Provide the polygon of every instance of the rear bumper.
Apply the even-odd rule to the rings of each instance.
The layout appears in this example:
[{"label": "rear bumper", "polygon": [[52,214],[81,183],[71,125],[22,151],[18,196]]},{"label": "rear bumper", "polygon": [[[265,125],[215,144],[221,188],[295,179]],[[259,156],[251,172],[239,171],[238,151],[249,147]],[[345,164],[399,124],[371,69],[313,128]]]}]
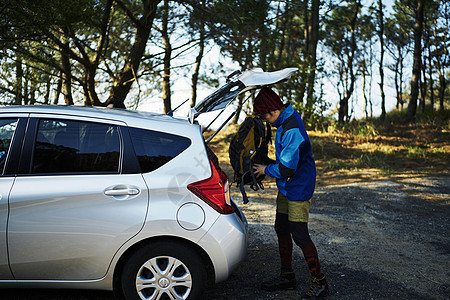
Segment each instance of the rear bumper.
[{"label": "rear bumper", "polygon": [[225,215],[221,215],[206,234],[198,243],[209,255],[213,264],[215,273],[215,281],[216,283],[227,279],[229,276],[247,256],[248,236],[248,224],[246,218],[236,205],[234,214]]}]

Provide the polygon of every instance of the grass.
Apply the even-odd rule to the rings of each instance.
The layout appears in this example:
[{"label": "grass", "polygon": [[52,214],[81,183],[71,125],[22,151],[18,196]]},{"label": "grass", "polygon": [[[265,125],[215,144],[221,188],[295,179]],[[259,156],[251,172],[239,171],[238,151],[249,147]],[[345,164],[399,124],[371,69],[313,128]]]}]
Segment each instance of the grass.
[{"label": "grass", "polygon": [[[444,117],[436,118],[429,118],[427,123],[424,119],[413,124],[405,124],[393,122],[401,119],[398,112],[392,112],[383,123],[379,120],[365,121],[354,121],[340,127],[334,125],[328,126],[327,130],[314,130],[308,131],[317,167],[318,175],[324,177],[349,176],[353,173],[359,173],[378,174],[384,176],[394,176],[400,174],[431,174],[441,176],[447,176],[450,168],[450,126],[448,114]],[[210,145],[213,150],[218,156],[222,166],[228,174],[232,174],[228,156],[228,148],[229,142],[239,127],[236,125],[230,125],[219,133]],[[272,143],[269,156],[274,157],[274,148]]]}]

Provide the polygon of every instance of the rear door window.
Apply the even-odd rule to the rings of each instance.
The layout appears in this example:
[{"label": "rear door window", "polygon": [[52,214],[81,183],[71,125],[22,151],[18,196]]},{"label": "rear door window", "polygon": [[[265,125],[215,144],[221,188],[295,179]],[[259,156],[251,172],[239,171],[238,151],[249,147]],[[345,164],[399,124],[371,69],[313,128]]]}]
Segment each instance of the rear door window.
[{"label": "rear door window", "polygon": [[98,123],[57,119],[41,119],[39,122],[36,138],[32,166],[32,173],[96,173],[100,172],[113,173],[119,173],[120,159],[121,140],[118,126]]},{"label": "rear door window", "polygon": [[150,172],[155,170],[168,162],[178,155],[190,146],[191,140],[188,138],[177,135],[150,130],[134,128],[130,128],[130,133],[142,173]]},{"label": "rear door window", "polygon": [[13,118],[15,119],[0,119],[0,174],[2,174],[4,169],[6,158],[8,154],[9,148],[11,144],[12,138],[16,129],[17,123],[17,119]]}]

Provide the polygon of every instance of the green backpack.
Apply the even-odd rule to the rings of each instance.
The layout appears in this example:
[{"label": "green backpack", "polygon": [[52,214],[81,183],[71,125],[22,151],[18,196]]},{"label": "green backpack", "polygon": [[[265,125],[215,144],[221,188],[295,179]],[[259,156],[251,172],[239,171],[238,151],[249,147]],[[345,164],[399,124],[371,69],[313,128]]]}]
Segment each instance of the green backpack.
[{"label": "green backpack", "polygon": [[265,125],[261,119],[253,116],[248,116],[240,126],[230,143],[229,150],[229,156],[231,165],[234,171],[234,180],[240,187],[244,202],[244,204],[248,203],[248,198],[246,194],[244,186],[249,185],[253,190],[257,191],[259,188],[264,189],[262,182],[266,175],[256,176],[253,171],[253,163],[267,164],[272,161],[268,158],[268,145],[271,141],[271,129],[269,124]]}]

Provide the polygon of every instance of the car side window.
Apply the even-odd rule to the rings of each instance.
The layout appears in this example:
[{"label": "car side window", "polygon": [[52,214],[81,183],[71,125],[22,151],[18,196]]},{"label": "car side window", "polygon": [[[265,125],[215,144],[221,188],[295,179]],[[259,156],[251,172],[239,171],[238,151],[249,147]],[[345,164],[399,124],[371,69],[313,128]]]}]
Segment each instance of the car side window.
[{"label": "car side window", "polygon": [[0,119],[0,174],[2,174],[4,169],[6,158],[8,153],[12,138],[16,129],[17,123],[17,119]]},{"label": "car side window", "polygon": [[130,128],[130,132],[136,154],[141,168],[141,172],[144,173],[150,172],[155,170],[168,162],[178,155],[190,146],[191,140],[185,137],[156,131],[134,128]]},{"label": "car side window", "polygon": [[36,138],[32,166],[32,173],[87,173],[95,172],[119,173],[121,141],[118,126],[89,122],[49,119],[40,119],[39,123]]}]

